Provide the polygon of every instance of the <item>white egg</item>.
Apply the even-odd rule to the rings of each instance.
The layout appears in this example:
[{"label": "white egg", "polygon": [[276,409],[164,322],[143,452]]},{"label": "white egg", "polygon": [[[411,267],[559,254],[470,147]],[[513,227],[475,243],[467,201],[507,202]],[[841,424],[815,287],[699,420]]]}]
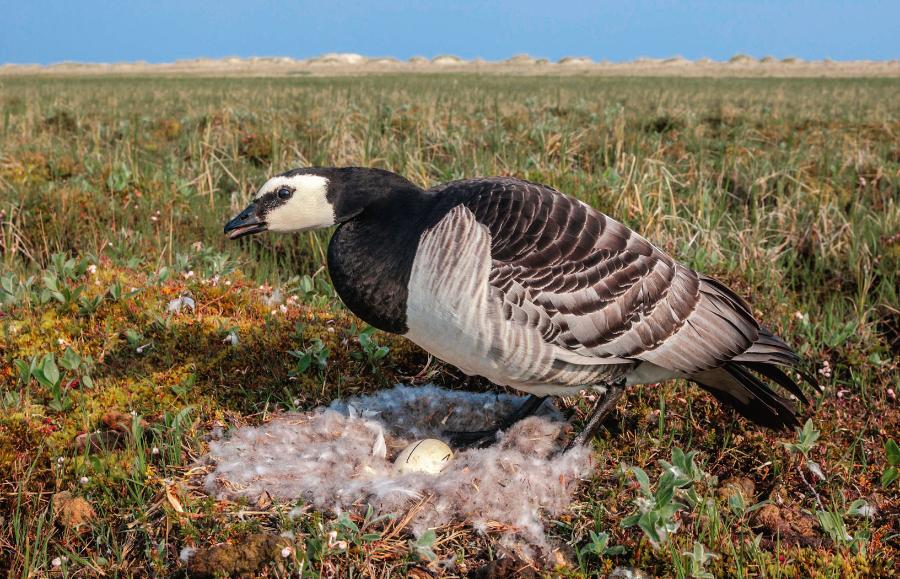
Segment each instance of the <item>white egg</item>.
[{"label": "white egg", "polygon": [[442,441],[435,439],[425,439],[414,442],[408,446],[399,454],[394,463],[394,470],[400,474],[415,472],[421,472],[431,474],[438,474],[452,459],[453,453],[450,447]]}]

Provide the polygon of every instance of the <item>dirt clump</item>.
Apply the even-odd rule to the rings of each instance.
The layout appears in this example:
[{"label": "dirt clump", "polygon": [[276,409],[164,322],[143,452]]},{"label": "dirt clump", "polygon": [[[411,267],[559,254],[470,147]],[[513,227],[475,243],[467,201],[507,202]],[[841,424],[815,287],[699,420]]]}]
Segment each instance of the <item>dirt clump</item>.
[{"label": "dirt clump", "polygon": [[768,504],[757,511],[754,521],[755,525],[774,537],[779,536],[782,543],[804,546],[821,546],[822,540],[816,533],[817,523],[814,518],[801,512],[797,508],[785,506],[779,507],[773,504]]},{"label": "dirt clump", "polygon": [[724,481],[718,490],[718,494],[720,498],[726,501],[730,499],[733,495],[739,494],[743,499],[745,504],[752,504],[755,499],[755,494],[756,488],[753,480],[746,477],[733,477]]},{"label": "dirt clump", "polygon": [[[126,433],[131,433],[133,421],[133,416],[129,414],[125,414],[117,410],[113,409],[106,412],[101,419],[103,424],[110,430]],[[140,426],[145,430],[149,425],[145,420],[139,419]]]},{"label": "dirt clump", "polygon": [[218,545],[198,550],[191,558],[187,570],[190,577],[201,578],[223,576],[256,576],[268,563],[280,561],[282,557],[282,550],[291,546],[291,540],[273,534],[263,533],[257,533],[245,537],[238,542]]},{"label": "dirt clump", "polygon": [[90,503],[82,497],[76,497],[67,491],[62,491],[54,494],[51,499],[52,506],[55,518],[58,524],[67,530],[71,530],[79,533],[86,532],[90,527],[90,523],[96,518],[96,514]]},{"label": "dirt clump", "polygon": [[503,557],[503,558],[491,561],[484,565],[469,572],[467,576],[470,579],[530,579],[538,576],[537,575],[532,565],[516,557]]},{"label": "dirt clump", "polygon": [[92,433],[83,433],[76,436],[75,441],[75,447],[80,452],[88,448],[94,452],[104,452],[114,450],[125,446],[126,438],[126,434],[121,432],[109,430],[110,431],[100,431]]},{"label": "dirt clump", "polygon": [[[105,412],[100,421],[106,429],[77,435],[75,439],[75,447],[80,452],[86,449],[97,452],[109,451],[124,447],[131,434],[134,417],[129,414],[125,414],[117,410],[113,409]],[[141,430],[145,430],[150,426],[142,417],[139,421]]]}]

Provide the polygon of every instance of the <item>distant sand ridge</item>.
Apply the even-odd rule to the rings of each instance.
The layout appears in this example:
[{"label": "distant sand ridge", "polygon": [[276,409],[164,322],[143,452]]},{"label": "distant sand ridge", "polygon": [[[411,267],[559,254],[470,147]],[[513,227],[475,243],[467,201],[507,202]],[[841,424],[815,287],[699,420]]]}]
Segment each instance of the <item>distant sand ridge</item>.
[{"label": "distant sand ridge", "polygon": [[900,77],[900,60],[880,61],[806,61],[796,58],[778,58],[766,56],[759,59],[745,55],[736,55],[725,62],[702,59],[694,61],[678,56],[664,59],[642,58],[629,62],[595,61],[589,57],[567,56],[556,61],[519,54],[503,61],[467,60],[451,55],[440,55],[430,59],[418,56],[404,61],[391,57],[367,57],[352,53],[331,53],[312,58],[268,57],[179,60],[171,63],[152,64],[145,62],[115,63],[91,63],[63,62],[47,65],[11,64],[0,65],[0,76],[31,75],[187,75],[210,76],[288,76],[296,75],[327,76],[403,73],[465,73],[531,75],[556,75],[728,77]]}]

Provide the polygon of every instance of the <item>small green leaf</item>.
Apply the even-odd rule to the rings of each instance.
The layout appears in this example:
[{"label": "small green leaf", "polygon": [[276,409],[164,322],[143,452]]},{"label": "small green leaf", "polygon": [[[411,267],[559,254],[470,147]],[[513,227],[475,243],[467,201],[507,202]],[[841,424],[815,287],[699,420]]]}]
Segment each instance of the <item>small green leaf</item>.
[{"label": "small green leaf", "polygon": [[885,450],[887,458],[888,464],[892,466],[896,466],[900,465],[900,447],[893,439],[889,439],[885,444]]},{"label": "small green leaf", "polygon": [[59,292],[57,277],[53,274],[49,273],[43,277],[43,282],[45,287],[52,292]]},{"label": "small green leaf", "polygon": [[124,333],[127,340],[131,346],[137,346],[141,341],[143,337],[142,335],[133,329],[126,329]]},{"label": "small green leaf", "polygon": [[631,467],[631,470],[635,477],[638,481],[642,490],[649,494],[650,490],[650,482],[649,477],[645,471],[639,467]]},{"label": "small green leaf", "polygon": [[770,500],[765,500],[760,502],[753,505],[746,509],[746,513],[748,514],[754,512],[759,509],[768,504],[770,504]]},{"label": "small green leaf", "polygon": [[660,521],[660,516],[655,511],[651,511],[641,516],[638,522],[638,526],[642,529],[647,537],[655,544],[661,544],[663,541],[658,528],[658,524]]},{"label": "small green leaf", "polygon": [[338,521],[340,525],[354,532],[355,533],[359,533],[360,530],[356,523],[352,521],[346,513],[341,515]]},{"label": "small green leaf", "polygon": [[73,371],[77,369],[81,363],[81,359],[79,355],[73,351],[70,347],[67,347],[64,354],[60,360],[60,364],[65,368],[69,370]]},{"label": "small green leaf", "polygon": [[742,516],[746,510],[745,505],[745,501],[742,493],[738,492],[734,492],[729,496],[728,500],[729,506],[734,514],[738,516]]},{"label": "small green leaf", "polygon": [[428,529],[413,543],[411,541],[411,546],[416,555],[423,559],[431,561],[436,559],[437,557],[433,550],[433,546],[436,540],[436,532],[432,529]]},{"label": "small green leaf", "polygon": [[18,359],[13,362],[19,374],[19,381],[22,385],[26,385],[33,374],[34,368],[34,362],[29,363],[28,361]]},{"label": "small green leaf", "polygon": [[672,460],[675,465],[683,469],[685,462],[685,455],[682,449],[678,447],[674,447],[672,450]]},{"label": "small green leaf", "polygon": [[641,516],[640,512],[626,517],[620,522],[620,526],[624,528],[635,526],[638,522]]},{"label": "small green leaf", "polygon": [[888,486],[900,477],[900,472],[897,467],[891,467],[885,470],[881,478],[881,484],[886,487]]},{"label": "small green leaf", "polygon": [[51,388],[55,387],[59,382],[60,378],[60,374],[55,362],[55,356],[51,353],[47,353],[42,359],[38,367],[33,370],[33,375],[40,383],[46,387]]}]

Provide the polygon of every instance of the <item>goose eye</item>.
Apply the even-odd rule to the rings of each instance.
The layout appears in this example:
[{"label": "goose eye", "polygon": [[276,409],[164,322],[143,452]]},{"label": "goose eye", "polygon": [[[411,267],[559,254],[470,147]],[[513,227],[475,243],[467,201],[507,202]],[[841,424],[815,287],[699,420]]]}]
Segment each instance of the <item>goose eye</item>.
[{"label": "goose eye", "polygon": [[279,198],[284,200],[289,199],[292,195],[293,191],[287,187],[283,187],[277,190],[277,195]]}]

